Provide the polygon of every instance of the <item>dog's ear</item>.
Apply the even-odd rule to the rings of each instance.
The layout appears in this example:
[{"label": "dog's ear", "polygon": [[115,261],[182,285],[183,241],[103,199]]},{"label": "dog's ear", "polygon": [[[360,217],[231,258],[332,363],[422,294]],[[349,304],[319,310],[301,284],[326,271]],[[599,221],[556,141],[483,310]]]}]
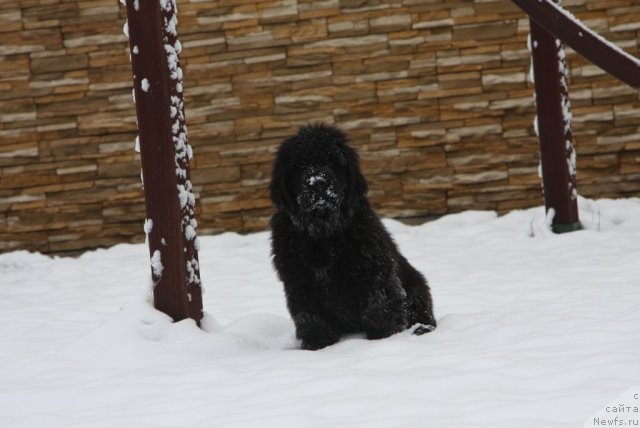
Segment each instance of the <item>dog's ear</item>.
[{"label": "dog's ear", "polygon": [[290,174],[290,165],[287,165],[286,160],[287,156],[283,151],[283,144],[278,151],[274,160],[270,185],[270,198],[277,209],[285,209],[286,211],[293,212],[295,208],[295,205],[292,193],[288,183]]},{"label": "dog's ear", "polygon": [[366,194],[368,190],[368,186],[365,178],[361,170],[359,162],[359,157],[356,151],[352,148],[346,145],[344,153],[347,159],[349,179],[349,185],[347,199],[349,206],[354,206],[366,198]]}]

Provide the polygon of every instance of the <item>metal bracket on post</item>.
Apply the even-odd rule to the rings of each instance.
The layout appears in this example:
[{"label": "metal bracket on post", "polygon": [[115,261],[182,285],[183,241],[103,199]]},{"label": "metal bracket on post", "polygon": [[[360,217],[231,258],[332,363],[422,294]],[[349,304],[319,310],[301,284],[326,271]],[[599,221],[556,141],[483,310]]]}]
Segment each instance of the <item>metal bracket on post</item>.
[{"label": "metal bracket on post", "polygon": [[552,230],[557,233],[567,232],[581,229],[578,215],[575,170],[575,151],[572,144],[571,117],[566,75],[567,71],[563,44],[557,39],[534,21],[530,20],[530,38],[537,113],[537,129],[540,145],[542,178],[546,211],[553,209],[555,213],[552,223]]}]

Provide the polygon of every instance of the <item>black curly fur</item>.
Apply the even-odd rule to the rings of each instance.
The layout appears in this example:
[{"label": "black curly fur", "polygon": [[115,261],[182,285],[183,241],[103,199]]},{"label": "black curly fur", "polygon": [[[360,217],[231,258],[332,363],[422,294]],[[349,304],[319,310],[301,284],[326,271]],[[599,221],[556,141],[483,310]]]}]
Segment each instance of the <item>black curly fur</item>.
[{"label": "black curly fur", "polygon": [[324,125],[302,127],[297,134],[285,140],[279,148],[273,167],[270,194],[276,210],[271,220],[273,264],[284,285],[288,308],[296,327],[296,335],[302,342],[302,349],[316,350],[335,343],[345,334],[364,332],[369,339],[380,339],[405,330],[416,324],[422,324],[413,333],[420,334],[431,331],[436,325],[429,288],[426,280],[402,255],[366,198],[367,184],[361,172],[357,154],[347,143],[346,136],[338,129]]}]

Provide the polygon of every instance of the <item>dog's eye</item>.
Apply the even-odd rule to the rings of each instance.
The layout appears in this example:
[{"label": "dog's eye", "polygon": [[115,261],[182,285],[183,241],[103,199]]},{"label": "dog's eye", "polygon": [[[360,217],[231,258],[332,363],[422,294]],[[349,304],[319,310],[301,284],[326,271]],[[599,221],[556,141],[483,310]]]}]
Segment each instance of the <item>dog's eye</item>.
[{"label": "dog's eye", "polygon": [[347,164],[347,162],[346,158],[341,151],[330,151],[326,153],[326,162],[331,164],[335,166],[343,166]]},{"label": "dog's eye", "polygon": [[337,158],[339,165],[343,166],[347,165],[347,160],[343,153],[342,152],[338,152],[337,154]]}]

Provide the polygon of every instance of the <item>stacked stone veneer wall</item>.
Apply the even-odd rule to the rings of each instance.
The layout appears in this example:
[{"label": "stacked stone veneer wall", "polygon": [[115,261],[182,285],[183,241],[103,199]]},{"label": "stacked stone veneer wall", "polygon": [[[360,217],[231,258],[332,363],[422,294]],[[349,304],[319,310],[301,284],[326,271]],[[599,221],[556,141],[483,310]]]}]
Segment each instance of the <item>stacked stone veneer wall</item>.
[{"label": "stacked stone veneer wall", "polygon": [[[507,210],[541,204],[537,143],[533,129],[532,85],[529,81],[528,19],[508,1],[403,0],[388,1],[334,0],[212,1],[178,0],[188,126],[195,155],[193,170],[201,234],[224,230],[247,231],[264,229],[271,211],[267,188],[274,149],[283,138],[308,121],[322,121],[342,126],[359,150],[375,207],[386,216],[407,216],[448,213],[466,209]],[[143,239],[144,204],[140,184],[139,159],[133,150],[136,131],[127,40],[121,31],[126,15],[118,0],[2,0],[0,10],[0,251],[21,248],[51,252],[78,250]],[[639,94],[572,53],[570,87],[578,161],[578,191],[585,196],[614,197],[637,195],[640,190]],[[637,0],[566,0],[562,3],[597,31],[637,56],[640,4]]]}]

